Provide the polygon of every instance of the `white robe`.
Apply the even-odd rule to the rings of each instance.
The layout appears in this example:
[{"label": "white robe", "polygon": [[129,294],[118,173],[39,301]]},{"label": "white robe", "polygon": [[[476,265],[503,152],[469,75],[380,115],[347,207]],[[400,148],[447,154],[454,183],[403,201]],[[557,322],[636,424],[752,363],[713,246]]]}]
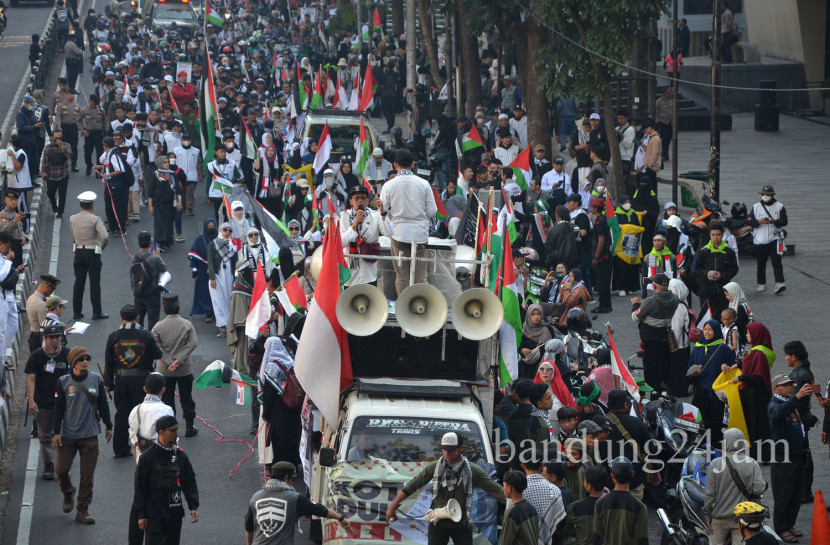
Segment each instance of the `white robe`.
[{"label": "white robe", "polygon": [[216,288],[209,287],[209,290],[214,312],[217,327],[227,327],[230,305],[230,300],[233,286],[234,274],[229,261],[227,261],[228,266],[220,268],[215,274]]}]

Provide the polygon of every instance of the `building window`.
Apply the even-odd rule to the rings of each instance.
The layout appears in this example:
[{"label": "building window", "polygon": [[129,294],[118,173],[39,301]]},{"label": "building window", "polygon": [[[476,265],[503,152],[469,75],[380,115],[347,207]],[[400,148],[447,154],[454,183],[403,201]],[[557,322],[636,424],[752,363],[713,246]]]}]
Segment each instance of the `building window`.
[{"label": "building window", "polygon": [[[684,0],[684,15],[703,15],[712,13],[713,1],[711,0]],[[731,11],[736,14],[743,12],[743,0],[731,0],[729,2]]]}]

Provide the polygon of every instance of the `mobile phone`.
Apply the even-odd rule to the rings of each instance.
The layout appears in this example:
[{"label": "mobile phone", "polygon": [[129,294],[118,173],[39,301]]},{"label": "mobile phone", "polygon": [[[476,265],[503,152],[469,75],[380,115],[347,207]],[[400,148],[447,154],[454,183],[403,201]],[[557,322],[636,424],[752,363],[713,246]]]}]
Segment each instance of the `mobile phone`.
[{"label": "mobile phone", "polygon": [[156,251],[157,247],[155,242],[152,242],[151,245],[151,249],[150,247],[151,253],[156,253]]},{"label": "mobile phone", "polygon": [[28,213],[28,212],[24,214],[24,218],[26,219],[30,219],[31,217],[31,213]]}]

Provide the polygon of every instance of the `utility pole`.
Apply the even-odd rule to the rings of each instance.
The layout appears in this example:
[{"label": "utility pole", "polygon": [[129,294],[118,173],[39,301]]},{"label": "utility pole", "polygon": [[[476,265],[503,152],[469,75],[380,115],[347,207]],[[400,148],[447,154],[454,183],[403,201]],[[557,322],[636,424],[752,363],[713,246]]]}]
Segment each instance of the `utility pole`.
[{"label": "utility pole", "polygon": [[406,63],[407,87],[409,90],[407,96],[407,100],[410,106],[410,138],[414,138],[419,123],[418,116],[419,113],[416,100],[417,77],[416,66],[416,0],[406,0],[406,32],[407,36],[406,45]]},{"label": "utility pole", "polygon": [[672,82],[674,106],[673,110],[672,131],[672,201],[677,204],[678,200],[678,122],[679,115],[678,110],[678,95],[679,81],[677,74],[679,69],[678,60],[678,8],[679,0],[674,0],[673,5],[673,33],[672,42],[674,45],[672,54],[673,62],[673,67]]},{"label": "utility pole", "polygon": [[721,21],[720,14],[721,0],[713,0],[713,20],[711,84],[710,105],[710,155],[708,167],[708,175],[712,199],[719,202],[720,179],[720,110],[721,60],[720,55],[722,43],[721,34]]},{"label": "utility pole", "polygon": [[362,55],[363,38],[362,35],[361,12],[361,4],[362,0],[356,0],[356,19],[358,39],[358,55]]}]

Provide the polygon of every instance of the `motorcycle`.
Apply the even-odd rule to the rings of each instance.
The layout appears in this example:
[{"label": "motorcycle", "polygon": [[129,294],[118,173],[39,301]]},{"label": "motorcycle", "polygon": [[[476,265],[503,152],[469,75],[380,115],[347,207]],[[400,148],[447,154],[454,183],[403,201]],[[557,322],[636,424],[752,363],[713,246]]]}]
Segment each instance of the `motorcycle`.
[{"label": "motorcycle", "polygon": [[[719,222],[723,220],[723,216],[721,204],[707,196],[702,199],[701,205],[697,207],[695,211],[692,215],[686,227],[689,242],[696,252],[709,241],[709,225],[713,222]],[[723,203],[728,205],[728,202]]]}]

